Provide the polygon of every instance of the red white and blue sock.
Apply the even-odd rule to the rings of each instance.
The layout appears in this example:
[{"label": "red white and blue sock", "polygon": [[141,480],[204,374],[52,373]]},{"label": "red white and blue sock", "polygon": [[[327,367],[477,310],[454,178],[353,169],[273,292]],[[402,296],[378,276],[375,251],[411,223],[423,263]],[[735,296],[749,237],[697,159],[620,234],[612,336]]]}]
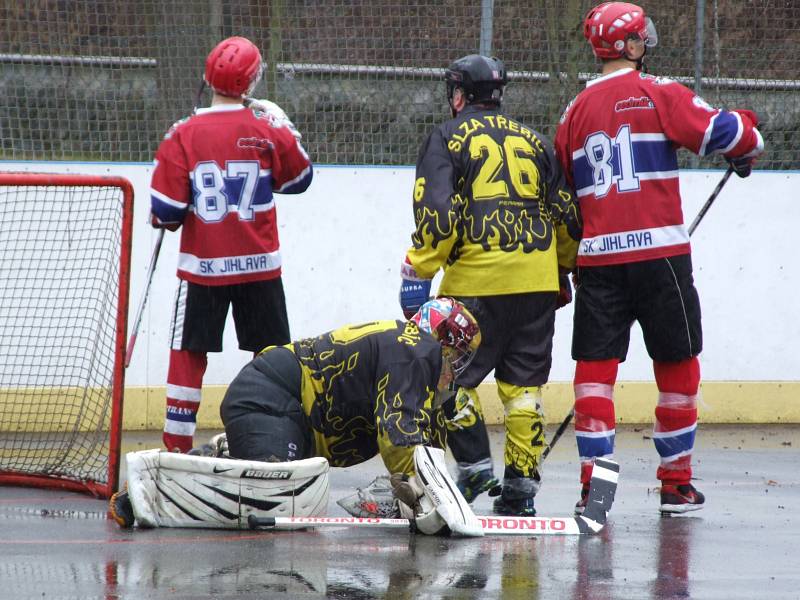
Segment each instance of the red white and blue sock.
[{"label": "red white and blue sock", "polygon": [[589,487],[594,459],[598,457],[613,458],[615,435],[615,412],[613,400],[613,391],[616,379],[619,361],[615,359],[600,361],[577,361],[574,383],[575,403],[575,432],[581,466],[581,482],[584,487]]},{"label": "red white and blue sock", "polygon": [[193,437],[196,427],[196,417],[200,406],[202,382],[207,365],[207,353],[195,352],[183,350],[171,350],[167,381],[167,401],[165,425],[162,439],[166,448],[171,451],[176,450],[185,453],[193,448]]},{"label": "red white and blue sock", "polygon": [[680,485],[689,483],[692,474],[691,461],[697,426],[697,401],[700,378],[700,369],[697,357],[677,362],[653,362],[656,381],[659,390],[658,403],[655,410],[655,422],[653,439],[661,460],[656,477],[665,484]]}]

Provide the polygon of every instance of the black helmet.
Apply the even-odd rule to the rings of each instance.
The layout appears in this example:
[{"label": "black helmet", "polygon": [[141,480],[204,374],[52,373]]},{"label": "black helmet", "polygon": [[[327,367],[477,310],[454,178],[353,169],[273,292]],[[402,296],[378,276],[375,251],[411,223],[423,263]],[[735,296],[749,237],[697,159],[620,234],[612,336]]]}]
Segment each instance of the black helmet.
[{"label": "black helmet", "polygon": [[500,105],[504,86],[508,83],[505,67],[502,61],[497,58],[473,54],[457,59],[445,70],[445,79],[447,83],[447,90],[448,102],[452,101],[453,93],[456,88],[461,88],[464,92],[467,103],[484,102]]}]

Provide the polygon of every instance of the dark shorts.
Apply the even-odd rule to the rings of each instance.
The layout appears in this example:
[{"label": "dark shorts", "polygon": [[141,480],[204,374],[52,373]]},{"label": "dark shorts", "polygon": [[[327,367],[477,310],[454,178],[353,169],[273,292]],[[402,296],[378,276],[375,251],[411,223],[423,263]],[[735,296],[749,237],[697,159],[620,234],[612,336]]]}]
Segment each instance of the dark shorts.
[{"label": "dark shorts", "polygon": [[300,399],[301,379],[301,369],[295,355],[285,348],[274,348],[258,356],[240,371],[228,388],[221,404],[220,413],[225,429],[231,457],[240,459],[282,462],[307,458],[315,455],[311,428],[303,412]]},{"label": "dark shorts", "polygon": [[176,295],[172,324],[171,349],[199,352],[221,352],[224,328],[229,308],[233,306],[233,316],[240,350],[257,352],[271,345],[283,345],[290,342],[289,329],[285,298],[281,278],[270,280],[222,286],[205,286],[181,280]]},{"label": "dark shorts", "polygon": [[551,366],[552,345],[557,294],[553,292],[539,292],[533,293],[478,297],[458,297],[477,319],[481,332],[481,344],[468,368],[455,382],[462,387],[475,388],[494,369],[496,379],[512,385],[524,387],[540,386],[547,382]]},{"label": "dark shorts", "polygon": [[639,321],[648,353],[653,360],[663,362],[681,361],[697,355],[702,351],[701,313],[698,295],[693,283],[691,256],[687,254],[671,257],[618,265],[578,268],[579,283],[575,300],[572,357],[576,360],[606,360],[616,358],[624,362],[628,351],[631,327],[635,321]]}]

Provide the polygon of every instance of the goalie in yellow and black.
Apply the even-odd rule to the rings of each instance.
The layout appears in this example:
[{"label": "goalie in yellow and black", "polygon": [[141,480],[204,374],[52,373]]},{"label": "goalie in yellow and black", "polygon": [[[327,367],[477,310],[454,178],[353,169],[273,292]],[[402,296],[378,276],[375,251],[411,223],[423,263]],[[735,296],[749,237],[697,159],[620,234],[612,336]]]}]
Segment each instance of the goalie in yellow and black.
[{"label": "goalie in yellow and black", "polygon": [[502,491],[494,506],[495,513],[517,515],[535,515],[533,500],[540,482],[539,463],[544,443],[539,391],[549,376],[556,309],[572,300],[567,274],[574,269],[581,226],[578,206],[547,139],[499,110],[507,77],[502,61],[474,54],[455,60],[445,72],[447,95],[453,118],[435,128],[420,148],[412,203],[416,229],[402,267],[401,306],[406,315],[412,314],[430,295],[431,281],[440,269],[444,270],[438,294],[457,298],[476,316],[483,334],[481,352],[467,370],[457,378],[458,389],[449,428],[448,443],[459,465],[459,486],[468,500],[497,485],[476,387],[494,368],[499,394],[505,408],[505,469]]},{"label": "goalie in yellow and black", "polygon": [[[476,355],[482,337],[476,320],[462,304],[448,297],[427,301],[409,321],[389,320],[350,325],[310,338],[266,348],[241,370],[228,387],[220,409],[226,436],[216,436],[207,456],[181,455],[177,461],[168,453],[149,452],[128,454],[129,473],[136,473],[130,489],[115,496],[111,503],[112,514],[120,525],[171,526],[241,527],[246,513],[260,510],[263,516],[307,516],[327,507],[327,466],[349,467],[381,454],[402,512],[404,504],[420,532],[435,533],[446,527],[462,535],[483,535],[481,530],[464,499],[443,488],[431,492],[433,498],[457,503],[463,522],[423,499],[426,483],[415,476],[421,447],[444,447],[446,432],[440,404],[443,393]],[[294,493],[270,485],[272,478],[303,483]],[[441,461],[432,467],[449,479]],[[263,479],[263,485],[253,485],[255,475]],[[250,492],[235,492],[241,486]]]},{"label": "goalie in yellow and black", "polygon": [[445,433],[438,405],[440,395],[475,356],[481,337],[476,321],[461,304],[450,299],[441,299],[427,303],[408,321],[386,320],[346,326],[321,335],[266,349],[241,371],[230,385],[222,402],[221,413],[231,457],[265,461],[289,461],[315,456],[325,457],[335,468],[356,465],[380,453],[389,473],[413,474],[413,450],[416,445],[443,446]]}]

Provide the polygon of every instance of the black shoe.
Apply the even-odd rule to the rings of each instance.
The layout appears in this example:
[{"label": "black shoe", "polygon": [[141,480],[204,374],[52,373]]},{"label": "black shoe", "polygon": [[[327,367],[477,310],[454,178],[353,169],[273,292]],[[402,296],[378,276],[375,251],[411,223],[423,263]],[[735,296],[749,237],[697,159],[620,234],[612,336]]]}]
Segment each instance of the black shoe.
[{"label": "black shoe", "polygon": [[492,490],[500,485],[499,479],[495,478],[491,470],[486,469],[477,472],[466,478],[460,478],[456,483],[457,487],[469,504],[482,493]]},{"label": "black shoe", "polygon": [[135,518],[127,489],[113,494],[109,501],[109,507],[112,518],[117,522],[120,527],[125,528],[132,528],[135,522]]},{"label": "black shoe", "polygon": [[532,517],[536,515],[536,511],[534,505],[534,497],[514,499],[506,499],[502,494],[495,499],[493,506],[493,512],[498,515],[511,516]]},{"label": "black shoe", "polygon": [[690,484],[685,484],[681,485],[661,485],[661,500],[660,513],[682,513],[702,509],[704,504],[705,498],[703,494],[697,490]]}]

